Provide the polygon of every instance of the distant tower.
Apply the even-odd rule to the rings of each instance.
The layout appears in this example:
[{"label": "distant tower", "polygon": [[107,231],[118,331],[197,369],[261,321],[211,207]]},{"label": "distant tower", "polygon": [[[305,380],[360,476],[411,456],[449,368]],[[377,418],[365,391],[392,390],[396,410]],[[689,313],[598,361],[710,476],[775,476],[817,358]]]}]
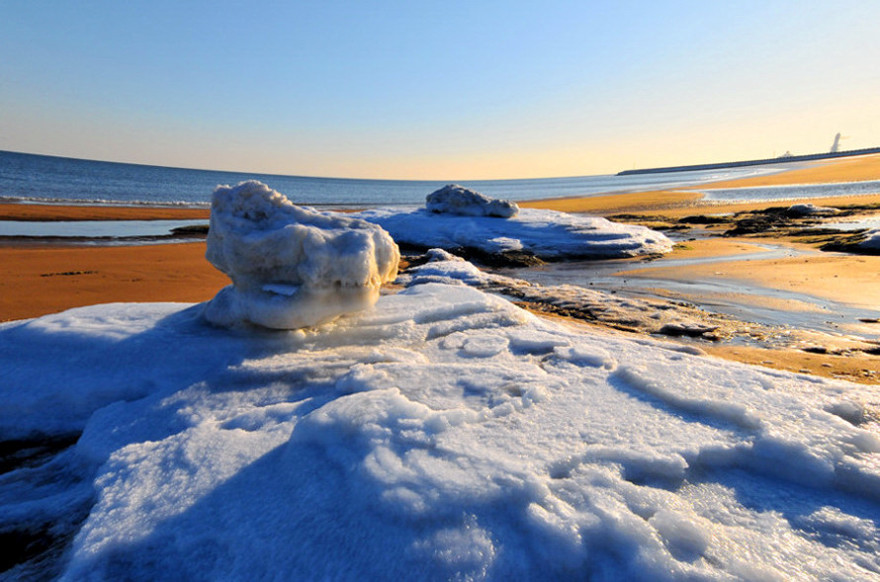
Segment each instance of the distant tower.
[{"label": "distant tower", "polygon": [[830,153],[837,153],[839,150],[839,144],[841,137],[841,133],[838,132],[835,136],[833,143],[830,150]]}]

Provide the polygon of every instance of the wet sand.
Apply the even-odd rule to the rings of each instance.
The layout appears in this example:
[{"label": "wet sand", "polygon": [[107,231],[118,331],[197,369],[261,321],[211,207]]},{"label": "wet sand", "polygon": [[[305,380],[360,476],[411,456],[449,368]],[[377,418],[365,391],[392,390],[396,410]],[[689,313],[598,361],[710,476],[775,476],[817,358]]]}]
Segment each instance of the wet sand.
[{"label": "wet sand", "polygon": [[654,213],[660,213],[671,218],[680,218],[697,214],[719,215],[760,210],[771,207],[786,207],[796,203],[809,203],[819,206],[862,206],[876,204],[880,204],[880,193],[860,195],[813,198],[798,200],[783,200],[756,202],[736,202],[732,203],[720,202],[707,202],[699,201],[674,205],[659,205],[649,209],[635,210],[635,213],[648,215]]},{"label": "wet sand", "polygon": [[[880,307],[880,257],[818,252],[815,247],[785,238],[729,238],[716,235],[709,229],[696,239],[677,245],[675,250],[648,267],[619,272],[620,277],[690,282],[722,279],[733,284],[794,292],[866,309],[874,315]],[[880,193],[867,195],[764,202],[724,203],[701,201],[700,188],[727,188],[790,184],[809,184],[880,180],[880,154],[853,158],[818,162],[801,169],[674,190],[528,202],[522,206],[603,215],[631,214],[644,217],[645,224],[659,216],[675,219],[696,215],[730,214],[806,202],[821,206],[880,205]],[[712,355],[736,361],[792,371],[880,384],[880,356],[871,345],[847,336],[848,329],[841,329],[840,337],[803,333],[790,343],[793,347],[777,349],[719,343],[701,343],[700,347]],[[764,259],[751,256],[769,246],[812,252],[805,255]],[[811,305],[780,305],[780,299],[767,296],[753,300],[777,309],[809,309]],[[667,262],[696,258],[721,260],[696,264],[663,266]],[[880,323],[866,323],[863,327],[876,333],[880,332]],[[829,353],[810,353],[804,349],[827,348]]]},{"label": "wet sand", "polygon": [[[739,298],[732,292],[722,299],[742,302],[791,314],[794,321],[800,317],[798,312],[817,311],[823,319],[835,320],[840,314],[820,310],[815,303],[753,294],[756,288],[792,292],[847,305],[863,312],[865,322],[836,325],[837,333],[832,334],[804,331],[783,332],[785,346],[774,349],[725,343],[701,344],[701,348],[712,355],[741,362],[829,377],[838,377],[865,383],[880,383],[880,346],[859,338],[880,335],[880,322],[874,322],[880,309],[880,256],[864,256],[821,252],[782,240],[752,240],[708,238],[682,244],[653,267],[619,272],[618,277],[685,282],[726,282],[726,288],[740,288],[751,292]],[[808,255],[763,259],[759,258],[730,259],[739,256],[751,256],[762,249],[759,243],[768,243],[778,247],[810,251]],[[716,258],[720,261],[687,265],[663,266],[663,262],[690,258]],[[672,299],[687,299],[697,302],[714,299],[704,294],[690,298],[674,295]],[[823,350],[827,353],[813,353],[809,350]]]},{"label": "wet sand", "polygon": [[92,304],[119,302],[198,302],[208,300],[230,280],[206,261],[204,241],[195,243],[130,246],[51,247],[47,246],[0,246],[0,270],[4,274],[0,281],[0,321],[30,318]]},{"label": "wet sand", "polygon": [[752,258],[739,261],[711,262],[700,264],[663,267],[664,260],[713,257],[728,258],[762,251],[761,242],[796,248],[800,245],[776,239],[707,238],[680,244],[653,267],[620,273],[621,276],[682,281],[701,279],[727,279],[786,291],[791,290],[867,309],[880,309],[880,256],[868,256],[817,252],[809,255],[768,259]]},{"label": "wet sand", "polygon": [[187,208],[144,206],[140,207],[118,206],[56,205],[26,204],[6,204],[0,204],[0,220],[39,221],[96,220],[172,220],[209,219],[210,212],[209,208]]},{"label": "wet sand", "polygon": [[880,193],[860,195],[813,198],[798,200],[785,200],[754,202],[735,202],[731,203],[703,201],[699,191],[656,191],[615,195],[607,195],[584,198],[563,198],[519,203],[522,207],[547,209],[575,213],[588,213],[603,216],[610,216],[620,214],[635,214],[645,216],[661,214],[666,217],[677,218],[700,214],[730,214],[738,212],[752,211],[775,206],[789,206],[798,202],[812,203],[817,206],[835,205],[840,206],[880,204]]}]

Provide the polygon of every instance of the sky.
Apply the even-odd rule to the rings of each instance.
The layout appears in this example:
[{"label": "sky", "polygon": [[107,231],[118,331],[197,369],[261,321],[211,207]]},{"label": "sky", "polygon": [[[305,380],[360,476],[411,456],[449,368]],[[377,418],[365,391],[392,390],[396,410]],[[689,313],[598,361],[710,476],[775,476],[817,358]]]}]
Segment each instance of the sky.
[{"label": "sky", "polygon": [[836,133],[843,133],[842,149],[880,146],[880,37],[876,34],[880,3],[873,0],[728,2],[650,1],[392,1],[251,2],[235,1],[0,0],[0,150],[172,166],[313,176],[432,179],[518,178],[610,174],[626,169],[759,158],[828,151]]}]

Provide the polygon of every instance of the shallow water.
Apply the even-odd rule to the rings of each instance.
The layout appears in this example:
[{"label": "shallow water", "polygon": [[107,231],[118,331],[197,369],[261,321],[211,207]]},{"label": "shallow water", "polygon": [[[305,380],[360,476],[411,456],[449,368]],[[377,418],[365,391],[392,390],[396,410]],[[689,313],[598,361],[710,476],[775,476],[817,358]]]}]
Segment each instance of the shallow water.
[{"label": "shallow water", "polygon": [[170,235],[175,228],[200,225],[206,225],[207,221],[203,219],[197,220],[122,220],[86,221],[0,221],[0,236],[31,237],[57,237],[74,238],[93,237],[110,238],[133,237],[150,237]]},{"label": "shallow water", "polygon": [[840,222],[829,222],[822,225],[822,228],[827,228],[845,231],[852,231],[864,229],[880,229],[880,217],[876,216],[871,216],[845,220]]},{"label": "shallow water", "polygon": [[851,335],[874,340],[880,339],[880,328],[867,328],[859,322],[860,318],[880,318],[880,309],[869,310],[802,293],[764,287],[744,281],[721,278],[706,278],[680,281],[658,277],[628,277],[622,273],[657,267],[669,267],[759,259],[770,259],[815,254],[811,251],[801,251],[776,245],[761,245],[766,249],[760,252],[722,257],[644,261],[583,261],[568,263],[551,264],[525,269],[504,269],[498,273],[546,286],[568,284],[612,293],[623,297],[675,300],[694,304],[708,312],[723,314],[744,321],[771,326],[813,330],[832,335]]},{"label": "shallow water", "polygon": [[857,195],[880,193],[880,181],[866,181],[862,182],[833,183],[829,184],[803,184],[722,189],[709,189],[701,190],[704,194],[706,200],[731,202],[738,201],[788,200],[814,198]]}]

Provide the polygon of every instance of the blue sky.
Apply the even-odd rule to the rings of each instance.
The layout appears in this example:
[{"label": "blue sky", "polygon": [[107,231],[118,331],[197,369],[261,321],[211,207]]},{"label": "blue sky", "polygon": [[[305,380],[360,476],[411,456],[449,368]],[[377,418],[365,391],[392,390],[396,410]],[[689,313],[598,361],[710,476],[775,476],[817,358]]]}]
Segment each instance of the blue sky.
[{"label": "blue sky", "polygon": [[313,2],[153,1],[149,2],[0,0],[0,149],[175,166],[323,176],[454,179],[560,176],[611,173],[627,168],[743,159],[827,150],[839,130],[845,149],[880,145],[880,36],[880,2],[746,2],[431,1]]}]

